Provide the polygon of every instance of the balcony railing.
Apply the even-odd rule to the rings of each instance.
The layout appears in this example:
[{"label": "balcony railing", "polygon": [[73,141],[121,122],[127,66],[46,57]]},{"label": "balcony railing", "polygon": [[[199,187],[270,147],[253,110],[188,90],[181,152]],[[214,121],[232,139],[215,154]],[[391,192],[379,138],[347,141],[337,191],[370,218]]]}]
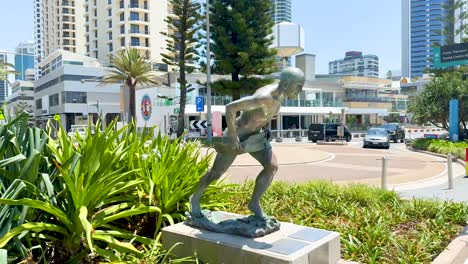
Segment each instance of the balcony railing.
[{"label": "balcony railing", "polygon": [[129,30],[129,33],[132,34],[142,34],[149,35],[149,30],[141,30],[137,29],[139,30],[133,29],[135,30]]},{"label": "balcony railing", "polygon": [[346,102],[371,102],[380,103],[378,102],[385,103],[395,101],[390,98],[380,97],[359,96],[348,96],[343,100]]},{"label": "balcony railing", "polygon": [[319,99],[315,100],[284,100],[281,106],[290,107],[339,107],[343,107],[343,102],[338,100],[332,101],[322,100]]},{"label": "balcony railing", "polygon": [[144,9],[148,10],[149,8],[148,9],[148,4],[146,3],[142,5],[141,5],[137,3],[132,3],[128,5],[129,8],[133,8]]},{"label": "balcony railing", "polygon": [[128,21],[137,22],[149,22],[149,20],[150,19],[146,18],[132,17],[134,18],[130,17],[129,16]]}]

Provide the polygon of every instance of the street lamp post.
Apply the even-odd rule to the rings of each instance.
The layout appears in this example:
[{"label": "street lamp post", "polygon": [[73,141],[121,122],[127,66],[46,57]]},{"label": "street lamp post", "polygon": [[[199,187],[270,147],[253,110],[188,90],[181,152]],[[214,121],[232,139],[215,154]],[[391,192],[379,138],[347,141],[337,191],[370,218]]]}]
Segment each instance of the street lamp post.
[{"label": "street lamp post", "polygon": [[211,64],[210,42],[210,16],[209,18],[210,11],[210,7],[209,0],[206,0],[206,19],[207,27],[206,25],[207,43],[207,140],[209,143],[212,142],[212,123],[211,102],[211,85],[210,87],[211,79],[211,67],[210,62]]}]

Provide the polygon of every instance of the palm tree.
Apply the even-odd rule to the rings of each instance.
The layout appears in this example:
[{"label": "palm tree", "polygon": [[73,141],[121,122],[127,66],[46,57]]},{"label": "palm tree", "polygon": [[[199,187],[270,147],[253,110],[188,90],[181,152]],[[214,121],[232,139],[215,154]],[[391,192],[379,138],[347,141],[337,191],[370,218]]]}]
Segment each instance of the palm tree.
[{"label": "palm tree", "polygon": [[12,64],[0,61],[0,81],[8,81],[8,75],[11,74],[17,74],[17,72],[13,70],[10,69],[15,67]]},{"label": "palm tree", "polygon": [[134,120],[136,116],[135,101],[135,91],[137,84],[146,85],[157,84],[156,77],[151,69],[151,65],[146,57],[142,56],[139,50],[133,48],[129,48],[124,50],[119,51],[116,56],[111,56],[110,63],[112,69],[109,70],[107,75],[103,77],[102,81],[103,85],[115,83],[125,83],[129,90],[129,104],[130,118]]}]

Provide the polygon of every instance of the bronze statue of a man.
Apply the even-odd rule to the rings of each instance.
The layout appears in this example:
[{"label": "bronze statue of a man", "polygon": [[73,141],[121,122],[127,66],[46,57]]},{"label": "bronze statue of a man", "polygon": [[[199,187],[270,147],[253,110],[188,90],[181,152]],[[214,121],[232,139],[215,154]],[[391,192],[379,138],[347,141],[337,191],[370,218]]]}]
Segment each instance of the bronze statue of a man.
[{"label": "bronze statue of a man", "polygon": [[[202,216],[200,205],[200,200],[203,193],[210,184],[221,177],[233,163],[238,154],[248,153],[254,157],[264,168],[257,177],[253,194],[248,207],[258,219],[263,219],[265,216],[260,205],[260,199],[270,185],[278,168],[277,160],[268,141],[261,131],[280,111],[281,104],[284,99],[296,99],[304,84],[304,75],[302,71],[296,68],[288,68],[282,71],[279,84],[268,85],[259,89],[252,95],[230,103],[226,107],[226,116],[227,128],[224,132],[224,136],[229,142],[214,148],[218,151],[213,166],[210,171],[205,174],[200,181],[195,192],[190,199],[191,207],[191,216],[196,218]],[[241,115],[236,119],[236,114],[241,111]]]}]

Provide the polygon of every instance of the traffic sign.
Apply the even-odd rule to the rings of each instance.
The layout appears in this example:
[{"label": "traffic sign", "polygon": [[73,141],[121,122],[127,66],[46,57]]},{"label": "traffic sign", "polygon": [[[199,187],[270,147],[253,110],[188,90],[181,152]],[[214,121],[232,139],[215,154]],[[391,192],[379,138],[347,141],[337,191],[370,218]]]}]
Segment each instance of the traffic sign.
[{"label": "traffic sign", "polygon": [[204,98],[201,96],[197,96],[196,99],[196,111],[199,112],[204,112]]},{"label": "traffic sign", "polygon": [[196,121],[191,121],[190,124],[190,128],[193,129],[206,129],[207,127],[207,121],[205,120],[194,120]]},{"label": "traffic sign", "polygon": [[468,43],[457,43],[457,44],[438,47],[433,47],[433,63],[435,68],[444,68],[453,66],[464,65],[468,64]]},{"label": "traffic sign", "polygon": [[60,115],[56,114],[57,115],[53,115],[55,116],[53,117],[55,121],[60,121]]}]

